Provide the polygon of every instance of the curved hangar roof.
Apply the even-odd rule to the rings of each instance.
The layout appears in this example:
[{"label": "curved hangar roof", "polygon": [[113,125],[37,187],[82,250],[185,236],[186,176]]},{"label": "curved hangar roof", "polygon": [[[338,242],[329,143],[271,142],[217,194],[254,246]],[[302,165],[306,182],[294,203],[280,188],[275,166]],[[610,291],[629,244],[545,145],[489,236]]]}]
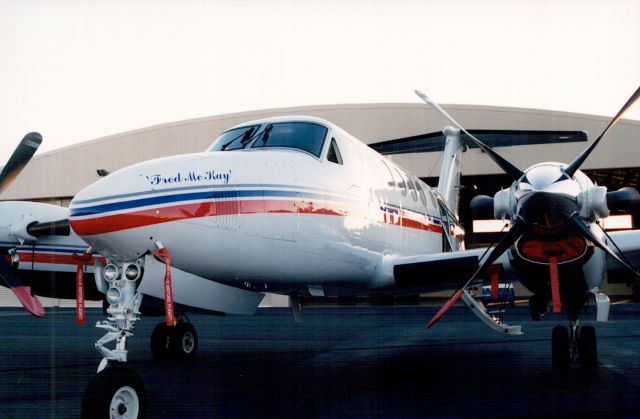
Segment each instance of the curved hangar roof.
[{"label": "curved hangar roof", "polygon": [[[111,172],[137,162],[169,155],[202,151],[206,150],[220,133],[233,126],[252,120],[275,116],[296,115],[316,116],[333,122],[367,144],[380,143],[381,150],[392,151],[391,159],[420,177],[438,176],[440,157],[439,147],[420,147],[427,141],[439,141],[424,134],[439,132],[446,124],[441,116],[424,104],[411,104],[366,104],[314,106],[263,110],[199,118],[153,126],[97,139],[37,155],[11,186],[3,193],[2,200],[70,198],[87,185],[99,179],[98,168]],[[529,109],[463,105],[444,106],[461,124],[481,135],[495,136],[495,130],[528,131],[558,131],[553,140],[539,135],[530,141],[525,136],[514,142],[518,147],[500,147],[499,153],[522,169],[540,161],[570,161],[586,147],[586,138],[580,131],[588,132],[590,141],[601,132],[611,117]],[[585,169],[640,167],[637,145],[640,140],[640,121],[622,120],[612,131],[586,162]],[[463,169],[464,175],[476,175],[500,173],[495,165],[478,149],[471,148],[464,156]],[[565,130],[571,138],[563,140]]]}]

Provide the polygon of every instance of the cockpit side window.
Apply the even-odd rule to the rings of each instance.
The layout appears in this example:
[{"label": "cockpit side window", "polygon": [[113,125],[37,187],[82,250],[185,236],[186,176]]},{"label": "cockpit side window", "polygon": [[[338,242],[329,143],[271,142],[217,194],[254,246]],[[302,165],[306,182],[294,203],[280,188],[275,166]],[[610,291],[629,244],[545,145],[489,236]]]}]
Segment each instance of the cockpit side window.
[{"label": "cockpit side window", "polygon": [[254,125],[252,126],[245,126],[229,130],[220,135],[214,142],[207,151],[228,151],[242,149],[249,143],[258,129],[260,125]]},{"label": "cockpit side window", "polygon": [[411,197],[415,203],[416,201],[417,203],[417,192],[412,178],[410,174],[405,173],[408,187]]},{"label": "cockpit side window", "polygon": [[415,184],[417,188],[420,199],[421,202],[424,207],[427,207],[427,199],[424,191],[422,186],[418,180],[416,178],[415,180]]},{"label": "cockpit side window", "polygon": [[393,189],[394,188],[396,187],[396,184],[394,176],[392,171],[388,164],[383,160],[380,160],[387,169],[389,174],[389,179],[388,186]]},{"label": "cockpit side window", "polygon": [[256,139],[251,146],[252,149],[259,148],[275,147],[300,149],[310,153],[317,157],[320,157],[328,129],[321,125],[315,123],[305,122],[285,122],[269,124]]},{"label": "cockpit side window", "polygon": [[400,189],[403,196],[406,196],[407,192],[406,182],[404,177],[402,176],[401,172],[397,169],[395,169],[398,175],[399,181],[398,179],[397,185],[399,189]]},{"label": "cockpit side window", "polygon": [[342,165],[343,163],[342,157],[337,144],[335,138],[333,138],[332,137],[330,146],[327,155],[327,160],[334,163]]}]

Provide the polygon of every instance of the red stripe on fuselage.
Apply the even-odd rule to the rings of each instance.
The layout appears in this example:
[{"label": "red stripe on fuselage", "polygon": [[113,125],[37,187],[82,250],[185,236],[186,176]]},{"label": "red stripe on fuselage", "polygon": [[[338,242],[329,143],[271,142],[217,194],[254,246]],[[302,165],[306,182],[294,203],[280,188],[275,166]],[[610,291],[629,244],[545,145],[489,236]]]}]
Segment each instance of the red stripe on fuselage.
[{"label": "red stripe on fuselage", "polygon": [[[71,265],[75,266],[78,262],[69,254],[58,254],[44,253],[22,252],[18,252],[19,260],[20,263],[45,263],[50,264]],[[95,262],[94,258],[93,258],[87,262],[87,266],[93,266]],[[102,265],[106,264],[106,259],[102,258]]]},{"label": "red stripe on fuselage", "polygon": [[[305,214],[358,217],[363,219],[367,217],[367,211],[356,207],[334,203],[317,202],[305,200],[238,200],[234,201],[224,201],[204,202],[192,204],[183,204],[86,219],[70,219],[71,226],[78,235],[85,236],[103,234],[152,225],[195,218],[229,215],[252,214],[266,214],[273,213],[290,214],[294,213]],[[442,227],[438,225],[400,216],[387,216],[385,212],[380,212],[376,221],[380,223],[384,223],[426,231],[442,233]]]}]

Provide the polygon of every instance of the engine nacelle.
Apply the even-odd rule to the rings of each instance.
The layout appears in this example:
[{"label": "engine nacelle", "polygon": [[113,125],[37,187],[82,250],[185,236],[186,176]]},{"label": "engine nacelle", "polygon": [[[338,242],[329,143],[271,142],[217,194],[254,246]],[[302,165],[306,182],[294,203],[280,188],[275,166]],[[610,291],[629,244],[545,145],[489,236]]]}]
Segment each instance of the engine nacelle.
[{"label": "engine nacelle", "polygon": [[593,186],[581,192],[578,196],[578,202],[581,207],[580,216],[592,220],[598,218],[604,218],[609,216],[610,212],[607,203],[607,188],[602,186]]},{"label": "engine nacelle", "polygon": [[513,194],[511,189],[504,189],[497,192],[494,196],[493,202],[494,210],[494,218],[502,220],[506,218],[510,218],[514,215],[515,202],[515,198]]},{"label": "engine nacelle", "polygon": [[29,242],[34,242],[39,239],[32,234],[39,230],[35,227],[40,223],[61,220],[68,218],[68,209],[56,205],[32,202],[14,201],[7,201],[5,202],[0,202],[0,241],[20,243]]}]

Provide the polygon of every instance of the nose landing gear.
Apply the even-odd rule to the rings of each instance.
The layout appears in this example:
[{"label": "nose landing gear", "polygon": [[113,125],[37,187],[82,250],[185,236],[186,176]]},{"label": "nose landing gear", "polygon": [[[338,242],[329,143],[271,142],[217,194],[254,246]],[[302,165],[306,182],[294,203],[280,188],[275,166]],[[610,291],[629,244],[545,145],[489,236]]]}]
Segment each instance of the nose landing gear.
[{"label": "nose landing gear", "polygon": [[[135,325],[140,318],[140,307],[143,295],[137,290],[143,273],[144,257],[135,261],[119,264],[109,263],[105,267],[96,266],[95,273],[98,289],[106,294],[106,300],[109,305],[106,310],[108,319],[97,323],[96,327],[106,330],[106,334],[95,343],[96,348],[103,358],[98,367],[98,374],[89,384],[84,395],[82,405],[82,418],[144,418],[146,407],[146,395],[143,382],[135,372],[121,364],[127,361],[127,339],[133,336]],[[115,348],[111,349],[105,345],[115,341]]]},{"label": "nose landing gear", "polygon": [[109,365],[96,376],[87,387],[82,403],[82,412],[81,417],[85,419],[106,418],[143,418],[146,414],[147,401],[144,384],[138,375],[130,369],[120,365]]}]

